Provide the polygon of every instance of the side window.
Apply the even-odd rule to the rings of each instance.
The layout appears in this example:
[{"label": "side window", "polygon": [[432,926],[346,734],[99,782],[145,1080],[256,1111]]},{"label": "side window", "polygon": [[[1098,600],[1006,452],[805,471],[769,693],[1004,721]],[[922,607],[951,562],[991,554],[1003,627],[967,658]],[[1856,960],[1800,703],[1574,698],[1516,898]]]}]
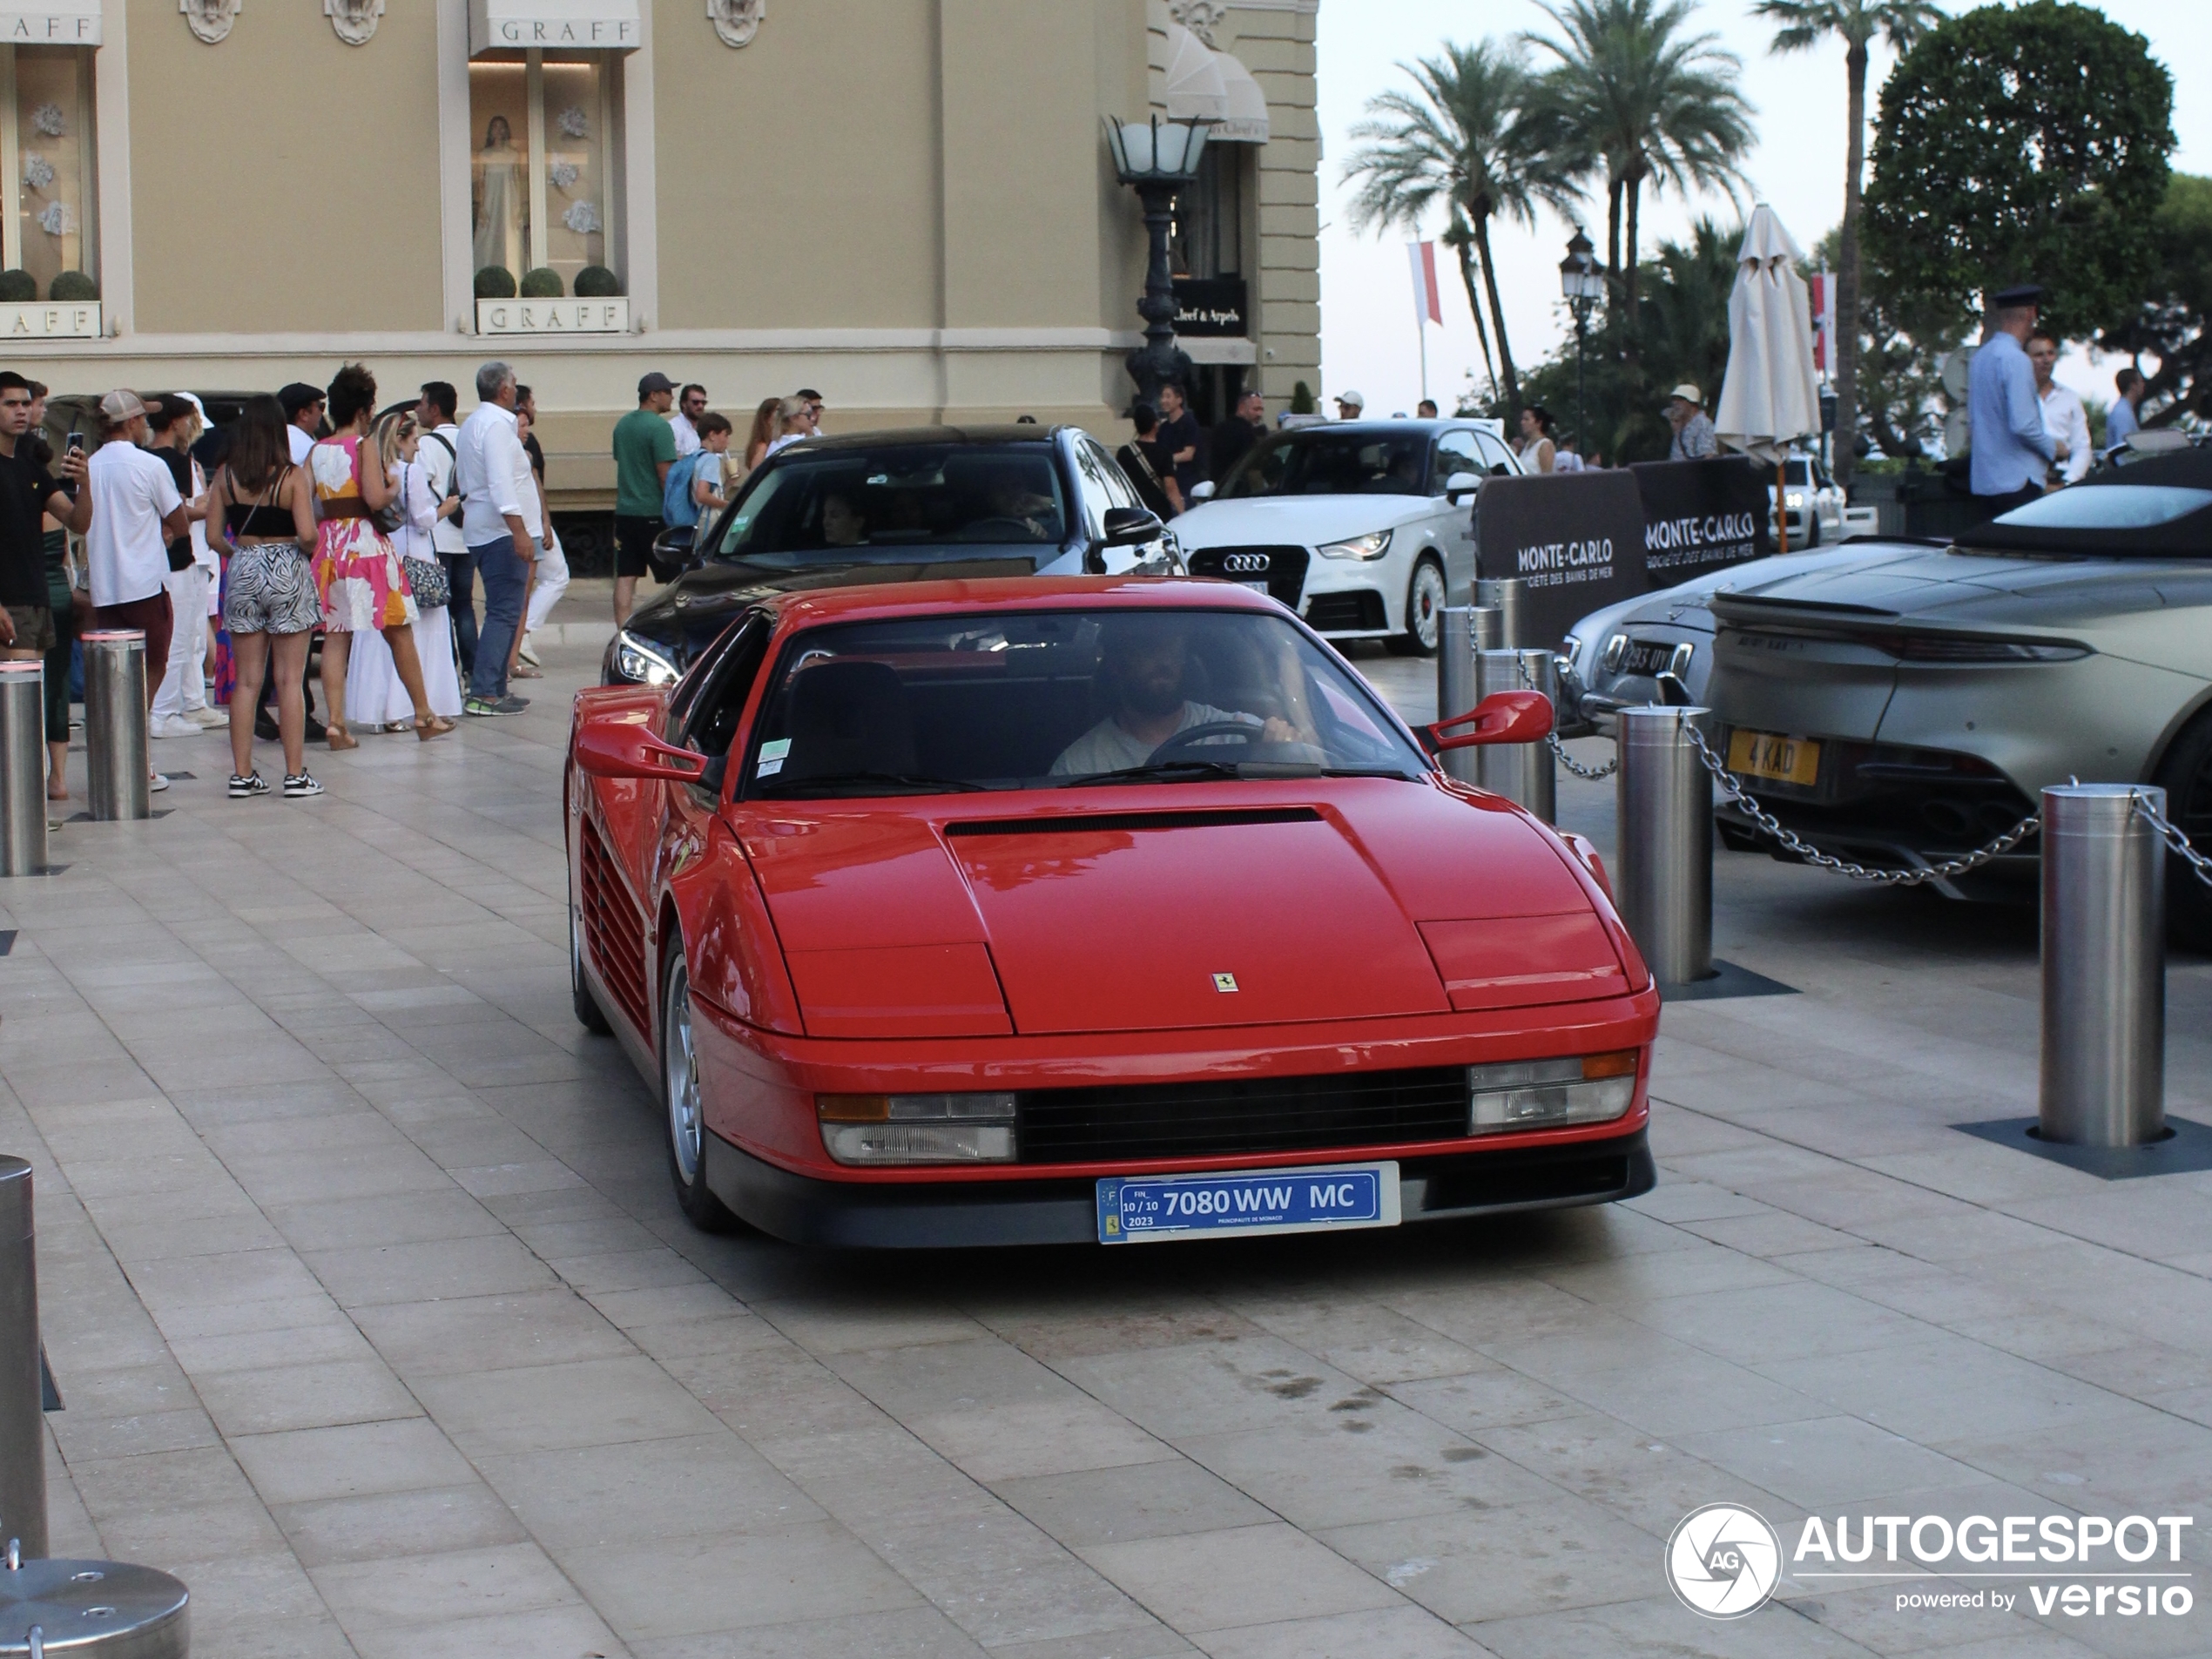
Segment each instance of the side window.
[{"label": "side window", "polygon": [[1139,507],[1143,505],[1119,465],[1096,442],[1087,438],[1082,441],[1082,446],[1103,480],[1111,505],[1117,507]]},{"label": "side window", "polygon": [[1487,464],[1480,469],[1493,475],[1511,475],[1515,469],[1511,454],[1501,442],[1487,432],[1478,432],[1473,435],[1477,440],[1480,451]]},{"label": "side window", "polygon": [[1433,469],[1431,489],[1433,494],[1441,495],[1453,474],[1467,472],[1480,475],[1487,470],[1487,464],[1483,459],[1476,443],[1476,435],[1469,430],[1446,433],[1437,442]]},{"label": "side window", "polygon": [[1109,474],[1118,475],[1118,469],[1091,442],[1078,439],[1072,443],[1077,480],[1083,500],[1088,535],[1094,539],[1103,535],[1105,513],[1109,508],[1121,504],[1107,482]]},{"label": "side window", "polygon": [[681,723],[680,745],[712,758],[726,756],[735,738],[744,707],[764,658],[772,628],[765,612],[750,612],[723,639],[688,679],[698,684],[683,708],[671,711]]}]

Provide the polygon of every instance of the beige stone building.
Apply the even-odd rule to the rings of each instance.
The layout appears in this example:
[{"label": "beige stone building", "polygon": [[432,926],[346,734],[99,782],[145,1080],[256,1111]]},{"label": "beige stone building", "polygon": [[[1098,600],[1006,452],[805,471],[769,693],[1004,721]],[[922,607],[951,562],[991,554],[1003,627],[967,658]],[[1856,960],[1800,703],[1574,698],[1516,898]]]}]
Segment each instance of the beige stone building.
[{"label": "beige stone building", "polygon": [[1217,121],[1199,182],[1183,202],[1173,245],[1202,408],[1251,382],[1279,409],[1318,363],[1313,0],[0,0],[0,267],[5,362],[62,390],[265,390],[364,360],[395,399],[428,378],[469,386],[477,362],[505,357],[537,391],[554,489],[566,507],[588,510],[611,499],[605,435],[648,368],[701,383],[739,426],[759,399],[811,385],[827,396],[830,429],[1033,415],[1114,432],[1131,389],[1122,359],[1138,341],[1146,246],[1137,199],[1116,181],[1102,128],[1109,116],[1197,115]]}]

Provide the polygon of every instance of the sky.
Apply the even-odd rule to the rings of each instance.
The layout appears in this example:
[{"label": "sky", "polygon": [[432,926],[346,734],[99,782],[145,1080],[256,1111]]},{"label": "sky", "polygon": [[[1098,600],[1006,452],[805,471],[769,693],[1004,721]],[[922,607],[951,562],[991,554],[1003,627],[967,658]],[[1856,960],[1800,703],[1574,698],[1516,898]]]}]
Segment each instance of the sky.
[{"label": "sky", "polygon": [[[1376,92],[1409,84],[1396,65],[1433,52],[1442,41],[1497,38],[1552,28],[1535,0],[1322,0],[1318,12],[1318,113],[1323,138],[1320,256],[1324,394],[1360,390],[1371,414],[1410,413],[1422,389],[1421,361],[1403,231],[1360,235],[1352,230],[1342,171],[1354,146],[1346,135]],[[1839,44],[1777,57],[1769,52],[1772,28],[1753,16],[1753,0],[1703,0],[1696,21],[1743,62],[1743,88],[1756,107],[1759,141],[1744,166],[1757,199],[1769,204],[1801,246],[1809,248],[1841,219],[1846,132],[1844,65]],[[2212,55],[2212,7],[2196,0],[2105,0],[2102,11],[2148,39],[2154,53],[2175,72],[2175,168],[2212,173],[2212,77],[2187,71]],[[1533,230],[1493,226],[1501,292],[1516,367],[1542,361],[1572,330],[1559,295],[1558,269],[1573,226],[1547,211]],[[1482,356],[1455,265],[1440,245],[1437,251],[1445,322],[1426,328],[1427,386],[1447,413],[1472,369],[1480,381]],[[1708,212],[1725,225],[1740,216],[1725,198],[1644,197],[1639,239],[1646,255]],[[2077,347],[2063,358],[2056,377],[2087,395],[2109,399],[2111,365]],[[1869,115],[1894,58],[1878,41],[1869,74]],[[1602,192],[1585,207],[1586,225],[1602,258],[1606,206]],[[1441,218],[1423,234],[1441,233]]]}]

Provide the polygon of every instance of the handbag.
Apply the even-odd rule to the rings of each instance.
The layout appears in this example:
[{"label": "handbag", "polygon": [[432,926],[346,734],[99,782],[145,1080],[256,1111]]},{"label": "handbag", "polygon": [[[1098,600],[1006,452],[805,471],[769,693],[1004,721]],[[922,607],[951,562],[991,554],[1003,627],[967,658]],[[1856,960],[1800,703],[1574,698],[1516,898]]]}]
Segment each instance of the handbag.
[{"label": "handbag", "polygon": [[410,590],[419,609],[436,609],[450,604],[450,585],[444,566],[438,560],[406,556],[402,560],[405,575]]}]

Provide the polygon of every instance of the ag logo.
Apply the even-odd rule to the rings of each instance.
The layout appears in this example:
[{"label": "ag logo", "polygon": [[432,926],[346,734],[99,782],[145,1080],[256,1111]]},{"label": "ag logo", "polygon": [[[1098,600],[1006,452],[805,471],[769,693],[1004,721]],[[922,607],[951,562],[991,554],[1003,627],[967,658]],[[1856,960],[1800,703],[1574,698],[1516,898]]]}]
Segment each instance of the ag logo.
[{"label": "ag logo", "polygon": [[1763,1606],[1772,1595],[1779,1577],[1782,1557],[1781,1543],[1770,1526],[1756,1512],[1730,1504],[1711,1504],[1694,1511],[1679,1523],[1667,1543],[1664,1571],[1672,1589],[1687,1608],[1706,1617],[1724,1620],[1744,1616]]}]

